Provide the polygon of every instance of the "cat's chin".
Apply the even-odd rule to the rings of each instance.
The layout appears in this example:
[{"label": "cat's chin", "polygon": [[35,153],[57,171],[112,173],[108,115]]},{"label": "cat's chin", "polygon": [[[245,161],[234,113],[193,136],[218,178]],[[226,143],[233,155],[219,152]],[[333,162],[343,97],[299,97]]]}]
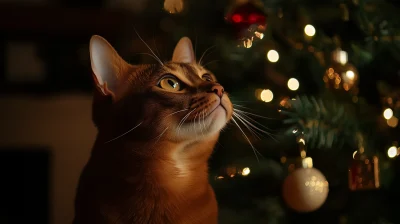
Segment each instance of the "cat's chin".
[{"label": "cat's chin", "polygon": [[195,119],[194,121],[186,123],[181,125],[180,129],[176,131],[177,138],[183,139],[206,138],[212,135],[216,134],[227,124],[228,120],[228,114],[226,109],[222,105],[218,105],[214,110],[206,116],[199,119]]}]

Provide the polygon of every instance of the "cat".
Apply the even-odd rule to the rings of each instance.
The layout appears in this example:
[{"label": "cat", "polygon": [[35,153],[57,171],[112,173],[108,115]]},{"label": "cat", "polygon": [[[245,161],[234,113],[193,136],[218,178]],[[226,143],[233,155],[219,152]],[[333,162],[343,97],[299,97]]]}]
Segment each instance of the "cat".
[{"label": "cat", "polygon": [[231,120],[233,112],[233,106],[227,94],[212,73],[196,62],[191,40],[186,37],[181,38],[174,49],[171,61],[163,63],[144,65],[129,65],[104,38],[94,35],[90,41],[90,58],[96,90],[94,94],[92,116],[98,132],[89,161],[83,169],[79,182],[76,195],[74,224],[217,224],[218,208],[214,192],[208,180],[208,160],[212,153],[221,131]]}]

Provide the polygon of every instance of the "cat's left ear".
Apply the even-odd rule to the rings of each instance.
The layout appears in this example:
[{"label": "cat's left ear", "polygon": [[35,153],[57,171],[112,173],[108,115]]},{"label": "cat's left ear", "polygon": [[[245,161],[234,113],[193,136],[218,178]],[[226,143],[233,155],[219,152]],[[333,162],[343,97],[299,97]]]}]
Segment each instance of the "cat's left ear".
[{"label": "cat's left ear", "polygon": [[191,40],[187,37],[182,37],[177,44],[175,48],[173,53],[172,62],[179,63],[194,63],[195,61],[195,57],[193,48]]}]

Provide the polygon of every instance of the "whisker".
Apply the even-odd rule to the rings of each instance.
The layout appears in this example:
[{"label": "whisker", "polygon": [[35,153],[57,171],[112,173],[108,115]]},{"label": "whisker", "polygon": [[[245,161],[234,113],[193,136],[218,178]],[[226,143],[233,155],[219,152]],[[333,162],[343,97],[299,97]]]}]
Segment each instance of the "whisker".
[{"label": "whisker", "polygon": [[190,109],[183,109],[178,111],[177,111],[170,114],[165,117],[165,118],[177,113],[188,110]]},{"label": "whisker", "polygon": [[178,125],[177,131],[178,130],[177,132],[179,133],[180,129],[183,124],[193,111],[194,111],[198,108],[194,108],[193,110],[188,113],[182,118],[180,123]]},{"label": "whisker", "polygon": [[256,101],[245,101],[241,100],[243,101],[234,100],[234,96],[230,96],[231,101],[237,103],[253,103]]},{"label": "whisker", "polygon": [[158,52],[157,44],[155,40],[155,36],[153,32],[153,44],[155,48],[156,52],[159,58],[160,56],[161,58],[161,55],[159,51]]},{"label": "whisker", "polygon": [[248,142],[251,147],[252,148],[258,162],[259,162],[259,157],[258,159],[257,153],[262,156],[262,155],[253,145],[250,140],[242,129],[233,117],[232,116],[232,120],[236,125],[242,133],[245,138]]},{"label": "whisker", "polygon": [[203,58],[209,50],[217,46],[215,45],[213,46],[212,46],[205,50],[202,55],[200,59],[199,60],[198,64],[200,64],[200,66]]},{"label": "whisker", "polygon": [[239,117],[241,116],[239,115],[234,112],[233,111],[233,116],[234,116],[249,130],[251,134],[259,139],[261,139],[258,133],[251,128],[247,123],[242,120],[244,118]]},{"label": "whisker", "polygon": [[[163,135],[167,130],[169,127],[168,127],[165,129],[164,130],[160,135],[155,138],[156,139],[158,139],[153,143],[153,147],[156,145]],[[155,149],[152,154],[154,155],[157,150],[158,149]]]},{"label": "whisker", "polygon": [[200,113],[199,111],[199,115],[198,124],[200,127],[201,132],[203,137],[205,137],[203,130],[203,126],[201,125],[201,121],[200,116],[202,115],[200,115],[203,111],[204,113],[204,108]]},{"label": "whisker", "polygon": [[155,138],[156,139],[158,139],[153,143],[155,144],[159,141],[162,136],[167,130],[169,127],[168,127],[165,129],[164,130],[160,135]]},{"label": "whisker", "polygon": [[141,122],[137,125],[131,129],[124,133],[110,140],[105,142],[104,144],[106,144],[113,141],[118,139],[129,133],[141,125],[143,121]]},{"label": "whisker", "polygon": [[236,110],[233,111],[240,115],[257,124],[266,129],[270,131],[271,131],[273,130],[269,128],[258,122],[249,116],[244,113],[244,111]]},{"label": "whisker", "polygon": [[137,54],[146,55],[150,56],[158,62],[160,63],[159,58],[158,60],[157,56],[155,56],[149,53],[135,53]]},{"label": "whisker", "polygon": [[235,109],[234,107],[235,112],[236,111],[242,112],[242,113],[251,115],[257,117],[266,119],[275,120],[276,120],[276,118],[272,118],[266,117],[256,114],[250,112],[242,111],[244,110]]},{"label": "whisker", "polygon": [[203,110],[203,117],[202,122],[205,130],[207,130],[207,128],[205,122],[206,112],[207,111]]},{"label": "whisker", "polygon": [[251,110],[250,108],[240,105],[232,103],[232,104],[234,107],[238,107],[246,109]]},{"label": "whisker", "polygon": [[135,32],[139,38],[145,45],[155,57],[160,64],[164,66],[164,65],[157,55],[156,55],[146,42],[144,41],[138,33],[136,29],[134,29]]},{"label": "whisker", "polygon": [[239,114],[234,112],[235,116],[240,120],[243,122],[247,123],[249,125],[253,128],[257,130],[262,133],[266,134],[277,142],[279,142],[272,136],[274,135],[270,133],[259,128],[244,118]]}]

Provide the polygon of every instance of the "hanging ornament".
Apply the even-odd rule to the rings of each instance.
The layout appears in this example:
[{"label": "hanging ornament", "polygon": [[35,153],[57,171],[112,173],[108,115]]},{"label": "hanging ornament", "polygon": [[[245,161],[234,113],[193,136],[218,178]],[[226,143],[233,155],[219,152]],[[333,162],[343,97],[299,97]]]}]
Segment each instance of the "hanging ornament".
[{"label": "hanging ornament", "polygon": [[184,7],[184,5],[183,0],[164,0],[164,10],[172,14],[179,13],[183,11]]},{"label": "hanging ornament", "polygon": [[358,95],[358,88],[357,83],[358,85],[359,75],[357,69],[352,64],[348,62],[348,56],[347,52],[342,50],[339,48],[332,52],[332,60],[331,64],[325,72],[323,79],[325,83],[327,88],[337,90],[343,90],[353,95]]},{"label": "hanging ornament", "polygon": [[378,165],[379,161],[378,157],[376,156],[369,157],[364,154],[356,153],[355,157],[352,161],[349,170],[349,186],[350,190],[354,191],[359,190],[378,189],[380,186],[379,169]]},{"label": "hanging ornament", "polygon": [[236,36],[237,40],[239,41],[239,45],[246,48],[250,48],[253,44],[253,42],[259,40],[263,39],[265,30],[267,26],[266,19],[267,17],[263,10],[255,4],[251,2],[241,2],[233,6],[231,10],[229,10],[225,17],[226,21],[231,24]]},{"label": "hanging ornament", "polygon": [[353,153],[353,159],[349,168],[348,174],[349,182],[349,187],[352,191],[373,189],[377,189],[380,187],[379,164],[379,160],[377,156],[368,156],[364,153],[364,149],[362,137],[359,133],[358,135],[359,143],[359,149]]},{"label": "hanging ornament", "polygon": [[311,157],[306,157],[305,148],[305,141],[302,135],[298,140],[301,152],[301,157],[290,162],[290,160],[285,160],[289,162],[288,168],[290,173],[284,181],[283,186],[283,196],[284,200],[289,207],[298,212],[311,212],[316,210],[323,205],[327,198],[329,190],[329,185],[324,175],[318,170],[313,167],[313,162]]}]

